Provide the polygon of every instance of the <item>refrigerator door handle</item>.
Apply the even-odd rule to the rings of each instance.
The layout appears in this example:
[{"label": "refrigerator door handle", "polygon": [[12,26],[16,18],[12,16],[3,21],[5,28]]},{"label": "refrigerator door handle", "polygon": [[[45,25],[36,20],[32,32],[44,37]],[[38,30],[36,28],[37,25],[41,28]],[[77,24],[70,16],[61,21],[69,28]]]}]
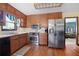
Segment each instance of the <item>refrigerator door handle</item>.
[{"label": "refrigerator door handle", "polygon": [[54,29],[49,29],[48,33],[49,32],[50,33],[54,33]]}]

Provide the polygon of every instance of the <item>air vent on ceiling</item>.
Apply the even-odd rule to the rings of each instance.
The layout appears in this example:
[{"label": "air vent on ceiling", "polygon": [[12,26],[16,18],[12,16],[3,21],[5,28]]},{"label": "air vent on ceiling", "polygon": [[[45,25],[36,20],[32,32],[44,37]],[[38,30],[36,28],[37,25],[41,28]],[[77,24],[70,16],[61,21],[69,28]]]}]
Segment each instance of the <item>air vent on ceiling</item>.
[{"label": "air vent on ceiling", "polygon": [[41,9],[48,8],[52,8],[61,7],[62,5],[62,3],[34,3],[35,10],[36,9]]}]

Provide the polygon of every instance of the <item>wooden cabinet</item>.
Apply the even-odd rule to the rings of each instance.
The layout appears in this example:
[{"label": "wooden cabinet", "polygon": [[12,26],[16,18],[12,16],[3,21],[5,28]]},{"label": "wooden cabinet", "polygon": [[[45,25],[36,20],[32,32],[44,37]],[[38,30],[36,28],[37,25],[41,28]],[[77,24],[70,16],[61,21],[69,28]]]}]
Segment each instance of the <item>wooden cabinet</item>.
[{"label": "wooden cabinet", "polygon": [[27,40],[27,35],[25,34],[23,34],[19,36],[20,47],[24,46],[26,44]]},{"label": "wooden cabinet", "polygon": [[54,13],[43,14],[31,15],[27,16],[27,27],[31,27],[32,24],[39,24],[43,27],[47,28],[48,26],[48,20],[51,19],[62,19],[62,12],[56,12]]},{"label": "wooden cabinet", "polygon": [[11,5],[7,4],[6,7],[7,8],[6,11],[14,15],[15,15],[15,7],[14,9]]},{"label": "wooden cabinet", "polygon": [[27,27],[31,27],[31,25],[35,24],[39,24],[44,27],[47,27],[47,15],[30,15],[32,16],[27,16]]},{"label": "wooden cabinet", "polygon": [[26,43],[27,44],[31,43],[30,42],[29,38],[29,34],[27,32],[26,36],[26,40],[27,38]]},{"label": "wooden cabinet", "polygon": [[26,19],[27,23],[27,27],[30,28],[31,28],[31,17],[29,16],[27,16],[27,21]]},{"label": "wooden cabinet", "polygon": [[49,20],[50,19],[61,19],[62,17],[62,12],[58,12],[54,13],[51,13],[47,14]]},{"label": "wooden cabinet", "polygon": [[26,43],[27,39],[27,34],[22,34],[13,36],[10,37],[0,38],[0,56],[10,56],[11,55],[19,49],[21,48],[26,44],[28,43]]},{"label": "wooden cabinet", "polygon": [[39,21],[40,19],[39,23],[40,21],[41,26],[47,28],[48,26],[47,14],[43,15],[41,15]]},{"label": "wooden cabinet", "polygon": [[15,14],[17,18],[21,18],[21,14],[16,8]]},{"label": "wooden cabinet", "polygon": [[12,37],[11,37],[10,41],[11,53],[13,53],[18,49],[19,49],[20,46],[19,43],[20,45],[19,40],[17,35],[16,37],[14,36]]},{"label": "wooden cabinet", "polygon": [[0,10],[6,11],[7,8],[6,7],[7,3],[0,3]]},{"label": "wooden cabinet", "polygon": [[42,45],[47,45],[47,39],[48,41],[47,34],[48,33],[40,33],[39,37],[40,36],[39,44]]},{"label": "wooden cabinet", "polygon": [[17,50],[24,46],[26,43],[27,45],[27,35],[25,34],[20,34],[22,35],[18,35],[10,37],[10,44],[11,50],[11,54],[15,52]]},{"label": "wooden cabinet", "polygon": [[39,24],[39,19],[40,19],[39,15],[32,15],[31,18],[31,25],[34,24]]}]

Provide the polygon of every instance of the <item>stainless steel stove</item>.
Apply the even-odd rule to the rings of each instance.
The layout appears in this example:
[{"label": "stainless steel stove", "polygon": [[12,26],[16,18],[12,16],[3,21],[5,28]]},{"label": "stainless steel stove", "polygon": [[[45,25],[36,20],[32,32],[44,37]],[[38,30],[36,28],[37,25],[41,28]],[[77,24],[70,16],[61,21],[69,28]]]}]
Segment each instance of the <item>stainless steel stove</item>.
[{"label": "stainless steel stove", "polygon": [[35,32],[30,32],[29,35],[30,43],[35,45],[39,45],[39,33]]}]

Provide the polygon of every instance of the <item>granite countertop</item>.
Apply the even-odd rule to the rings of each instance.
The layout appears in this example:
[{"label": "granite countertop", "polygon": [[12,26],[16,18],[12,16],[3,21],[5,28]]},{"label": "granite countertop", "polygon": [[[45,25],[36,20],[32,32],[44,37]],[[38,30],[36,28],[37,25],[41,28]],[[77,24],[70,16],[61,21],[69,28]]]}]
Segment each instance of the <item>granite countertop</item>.
[{"label": "granite countertop", "polygon": [[0,34],[0,38],[10,37],[11,36],[23,34],[31,32],[36,32],[41,33],[45,33],[44,29],[37,30],[29,28],[24,29],[15,31],[1,31]]}]

